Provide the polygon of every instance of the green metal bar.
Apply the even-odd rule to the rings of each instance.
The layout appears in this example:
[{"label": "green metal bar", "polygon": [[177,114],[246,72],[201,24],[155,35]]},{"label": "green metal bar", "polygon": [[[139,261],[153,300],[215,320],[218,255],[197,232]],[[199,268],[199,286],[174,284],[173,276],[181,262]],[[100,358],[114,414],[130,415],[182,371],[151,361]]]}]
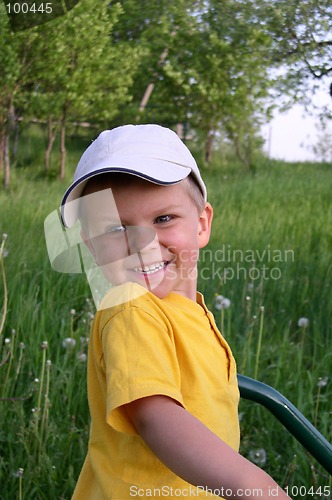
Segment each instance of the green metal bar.
[{"label": "green metal bar", "polygon": [[330,474],[332,474],[332,446],[289,400],[276,390],[269,386],[263,383],[243,375],[238,375],[238,382],[241,397],[258,403],[267,408],[283,425],[326,470]]}]

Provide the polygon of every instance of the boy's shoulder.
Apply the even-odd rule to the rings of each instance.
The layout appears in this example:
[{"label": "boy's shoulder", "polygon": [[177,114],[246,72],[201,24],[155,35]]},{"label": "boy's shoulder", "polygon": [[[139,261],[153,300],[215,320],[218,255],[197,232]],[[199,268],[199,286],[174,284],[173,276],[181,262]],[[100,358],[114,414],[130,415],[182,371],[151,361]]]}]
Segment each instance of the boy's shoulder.
[{"label": "boy's shoulder", "polygon": [[103,331],[105,327],[109,322],[121,317],[123,321],[132,321],[134,317],[136,322],[139,318],[143,319],[148,317],[152,318],[157,325],[164,326],[168,322],[163,300],[159,298],[142,286],[133,282],[129,282],[116,286],[112,287],[103,299],[99,306],[94,323],[94,330]]}]

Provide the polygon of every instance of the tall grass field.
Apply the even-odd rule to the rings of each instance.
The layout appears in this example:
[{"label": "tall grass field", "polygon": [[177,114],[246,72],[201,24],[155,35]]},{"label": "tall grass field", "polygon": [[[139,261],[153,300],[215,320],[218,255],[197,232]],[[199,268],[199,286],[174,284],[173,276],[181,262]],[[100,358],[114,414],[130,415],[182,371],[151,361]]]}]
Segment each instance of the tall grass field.
[{"label": "tall grass field", "polygon": [[[269,384],[285,395],[330,442],[332,434],[332,292],[331,287],[332,265],[332,164],[290,164],[262,159],[257,165],[255,175],[216,155],[212,166],[201,169],[214,210],[213,232],[209,245],[201,252],[198,276],[198,286],[230,345],[237,361],[238,372]],[[46,177],[43,171],[44,138],[41,134],[30,131],[21,139],[9,190],[0,189],[0,451],[0,498],[5,500],[22,499],[54,500],[71,498],[87,449],[89,422],[86,388],[86,359],[89,331],[95,308],[85,275],[57,273],[50,267],[44,237],[44,220],[59,204],[63,193],[73,174],[77,160],[91,139],[72,139],[68,141],[67,180],[61,183],[53,170]],[[266,409],[248,401],[241,401],[239,411],[241,427],[241,453],[264,469],[295,498],[329,498],[328,491],[332,489],[330,476],[281,425]],[[53,169],[58,164],[54,154]]]}]

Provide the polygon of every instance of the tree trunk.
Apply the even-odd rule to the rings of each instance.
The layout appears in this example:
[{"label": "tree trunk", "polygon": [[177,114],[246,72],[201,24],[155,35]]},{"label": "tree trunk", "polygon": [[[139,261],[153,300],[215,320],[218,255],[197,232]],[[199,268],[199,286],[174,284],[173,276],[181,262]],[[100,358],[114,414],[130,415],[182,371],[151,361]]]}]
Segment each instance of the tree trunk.
[{"label": "tree trunk", "polygon": [[[155,86],[154,82],[150,82],[147,87],[140,103],[139,109],[139,113],[143,113],[144,112]],[[161,54],[158,62],[158,66],[162,66],[162,65],[167,57],[169,51],[169,47],[166,47]],[[177,30],[175,30],[171,33],[171,37],[175,36]],[[138,115],[137,120],[138,121],[139,120],[139,116]],[[157,79],[157,74],[155,76]]]},{"label": "tree trunk", "polygon": [[4,150],[4,146],[5,136],[4,131],[2,127],[0,127],[1,132],[0,137],[0,173],[2,172],[3,168]]},{"label": "tree trunk", "polygon": [[7,116],[7,120],[5,128],[4,137],[4,186],[6,190],[9,187],[10,181],[10,135],[13,128],[15,115],[14,114],[14,100],[13,95],[10,97]]},{"label": "tree trunk", "polygon": [[17,119],[15,121],[15,131],[13,149],[13,157],[15,161],[17,157],[18,146],[19,140],[19,123]]},{"label": "tree trunk", "polygon": [[60,144],[61,158],[60,175],[60,179],[63,180],[65,176],[65,166],[66,152],[65,141],[66,121],[66,114],[65,110],[64,110],[61,122],[61,139]]},{"label": "tree trunk", "polygon": [[207,165],[211,162],[212,156],[213,145],[214,137],[214,133],[210,130],[207,135],[205,145],[205,161]]},{"label": "tree trunk", "polygon": [[49,171],[50,161],[50,157],[53,146],[56,136],[56,128],[53,129],[53,123],[52,116],[49,116],[48,121],[48,145],[45,152],[45,169],[47,173]]},{"label": "tree trunk", "polygon": [[9,131],[7,130],[4,136],[4,187],[6,190],[9,186],[10,182],[10,141]]}]

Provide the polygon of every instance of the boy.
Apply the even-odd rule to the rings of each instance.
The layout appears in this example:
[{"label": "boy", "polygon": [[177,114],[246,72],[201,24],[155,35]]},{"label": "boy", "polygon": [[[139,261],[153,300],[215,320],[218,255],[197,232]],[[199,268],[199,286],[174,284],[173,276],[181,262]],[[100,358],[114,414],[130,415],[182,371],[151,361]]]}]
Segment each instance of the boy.
[{"label": "boy", "polygon": [[73,498],[81,500],[147,498],[162,496],[212,498],[268,498],[272,496],[283,499],[288,497],[267,474],[239,455],[238,394],[235,362],[229,347],[220,333],[200,294],[196,292],[198,252],[209,242],[213,211],[207,200],[206,189],[195,161],[186,147],[174,132],[156,125],[127,125],[101,134],[84,153],[78,165],[72,185],[67,189],[62,202],[63,224],[70,227],[80,218],[82,238],[107,281],[113,285],[100,306],[93,324],[89,348],[88,391],[91,420],[89,448]]}]

